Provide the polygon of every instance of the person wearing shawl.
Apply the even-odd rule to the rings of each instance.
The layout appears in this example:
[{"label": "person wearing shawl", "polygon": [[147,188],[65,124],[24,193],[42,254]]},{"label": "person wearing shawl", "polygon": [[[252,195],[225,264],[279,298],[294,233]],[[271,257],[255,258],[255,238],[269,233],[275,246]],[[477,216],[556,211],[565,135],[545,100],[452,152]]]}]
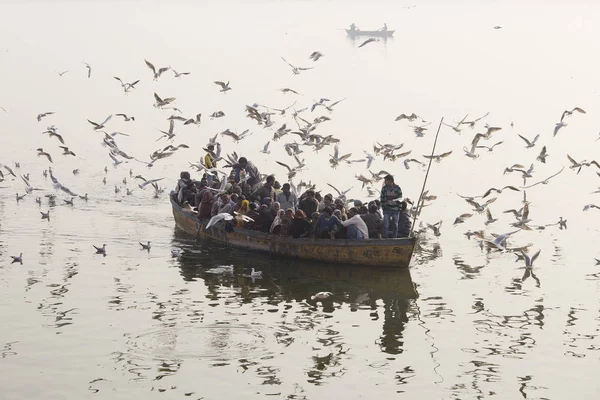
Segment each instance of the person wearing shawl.
[{"label": "person wearing shawl", "polygon": [[198,207],[198,215],[199,219],[206,219],[211,217],[211,211],[213,203],[213,195],[211,191],[207,189],[205,189],[202,194],[199,206]]},{"label": "person wearing shawl", "polygon": [[237,223],[237,227],[242,227],[245,225],[245,221],[242,217],[243,215],[247,215],[249,211],[249,206],[250,204],[248,200],[242,200],[239,210],[238,209],[236,219]]},{"label": "person wearing shawl", "polygon": [[272,234],[279,234],[279,233],[281,229],[281,224],[284,217],[285,219],[285,210],[280,209],[277,214],[272,223],[269,232]]},{"label": "person wearing shawl", "polygon": [[290,230],[291,236],[294,238],[300,238],[309,237],[311,232],[311,223],[307,220],[306,215],[303,210],[299,209],[301,210],[297,210],[291,223]]}]

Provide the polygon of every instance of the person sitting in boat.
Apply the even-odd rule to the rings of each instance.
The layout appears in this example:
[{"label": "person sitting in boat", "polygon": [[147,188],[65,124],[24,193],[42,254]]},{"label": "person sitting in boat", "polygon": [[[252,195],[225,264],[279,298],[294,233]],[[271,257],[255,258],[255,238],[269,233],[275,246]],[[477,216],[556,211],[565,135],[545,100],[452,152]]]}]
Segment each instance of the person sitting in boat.
[{"label": "person sitting in boat", "polygon": [[369,237],[368,227],[361,217],[356,207],[353,207],[348,210],[348,220],[341,222],[341,226],[346,227],[346,239],[368,239]]},{"label": "person sitting in boat", "polygon": [[290,208],[296,212],[298,205],[298,200],[295,194],[291,192],[291,187],[289,183],[285,183],[282,187],[282,192],[276,196],[276,201],[280,203],[282,209],[286,209]]},{"label": "person sitting in boat", "polygon": [[411,217],[408,211],[408,204],[406,200],[405,200],[400,203],[400,210],[398,226],[398,236],[396,237],[402,238],[409,237],[412,225]]},{"label": "person sitting in boat", "polygon": [[350,30],[353,31],[359,30],[359,28],[354,24],[356,23],[352,23],[350,26]]},{"label": "person sitting in boat", "polygon": [[247,222],[244,226],[245,229],[255,229],[257,219],[259,218],[259,214],[258,211],[259,207],[257,203],[253,202],[252,201],[249,205],[249,210],[246,215],[248,217],[252,219],[252,221]]},{"label": "person sitting in boat", "polygon": [[300,208],[294,214],[293,220],[291,221],[290,230],[291,236],[294,238],[304,238],[310,236],[311,228],[311,223],[307,220],[306,215]]},{"label": "person sitting in boat", "polygon": [[214,196],[210,190],[207,189],[202,191],[200,202],[198,206],[198,217],[200,220],[207,219],[211,218],[211,212],[214,200]]},{"label": "person sitting in boat", "polygon": [[334,238],[338,230],[338,228],[342,227],[340,220],[334,215],[331,207],[325,207],[322,212],[319,216],[316,223],[314,230],[314,234],[316,238]]},{"label": "person sitting in boat", "polygon": [[182,204],[186,201],[190,203],[190,204],[194,202],[196,190],[196,187],[194,183],[191,179],[189,171],[183,171],[180,175],[180,179],[178,182],[178,188],[177,199],[180,204]]},{"label": "person sitting in boat", "polygon": [[211,210],[211,217],[213,217],[218,214],[221,209],[229,202],[229,195],[226,193],[222,193],[213,203]]},{"label": "person sitting in boat", "polygon": [[381,31],[386,32],[388,29],[387,25],[385,22],[383,28],[381,28]]},{"label": "person sitting in boat", "polygon": [[378,211],[378,208],[374,201],[368,204],[369,205],[367,214],[361,216],[365,222],[368,230],[368,238],[373,239],[380,238],[382,234],[383,222],[382,218]]},{"label": "person sitting in boat", "polygon": [[255,221],[254,229],[261,232],[268,233],[272,224],[274,219],[267,205],[263,203],[260,207],[258,214],[258,216]]},{"label": "person sitting in boat", "polygon": [[250,196],[250,200],[261,200],[267,197],[271,198],[273,200],[275,199],[275,195],[273,185],[275,181],[275,177],[273,175],[269,175],[266,179],[265,183],[261,186],[256,189]]},{"label": "person sitting in boat", "polygon": [[236,220],[236,226],[238,227],[242,227],[245,225],[245,221],[242,217],[247,215],[249,211],[250,203],[248,200],[245,199],[241,201],[241,203],[239,209],[237,210],[237,214],[235,218]]},{"label": "person sitting in boat", "polygon": [[229,197],[228,201],[224,205],[219,211],[219,213],[228,213],[233,214],[237,206],[238,195],[236,194],[230,194],[232,195],[227,197]]},{"label": "person sitting in boat", "polygon": [[269,232],[272,234],[279,235],[281,231],[281,226],[282,222],[285,217],[285,210],[280,209],[277,214],[272,223]]},{"label": "person sitting in boat", "polygon": [[282,209],[280,203],[276,201],[275,202],[271,202],[270,209],[271,212],[274,218],[276,218],[276,217],[281,209]]},{"label": "person sitting in boat", "polygon": [[304,211],[305,215],[310,216],[315,212],[317,212],[319,204],[315,198],[315,194],[314,190],[308,190],[302,195],[305,197],[301,198],[298,208]]},{"label": "person sitting in boat", "polygon": [[321,212],[326,207],[334,207],[332,203],[333,203],[333,198],[332,194],[326,194],[323,198],[319,203],[318,211]]},{"label": "person sitting in boat", "polygon": [[232,171],[235,175],[235,182],[240,182],[242,173],[240,172],[245,171],[246,176],[245,179],[245,183],[247,183],[252,187],[253,187],[260,183],[260,173],[257,167],[250,161],[248,161],[246,157],[240,157],[237,163],[233,165]]}]

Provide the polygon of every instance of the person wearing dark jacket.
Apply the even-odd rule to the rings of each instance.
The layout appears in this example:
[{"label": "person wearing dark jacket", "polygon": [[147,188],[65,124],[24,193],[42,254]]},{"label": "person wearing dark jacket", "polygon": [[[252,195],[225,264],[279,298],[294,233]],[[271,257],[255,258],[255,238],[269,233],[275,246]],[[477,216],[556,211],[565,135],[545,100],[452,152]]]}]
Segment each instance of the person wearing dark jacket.
[{"label": "person wearing dark jacket", "polygon": [[408,205],[406,201],[401,201],[401,207],[399,216],[398,231],[398,237],[403,238],[409,236],[411,230],[412,224],[411,218],[408,212],[407,207]]},{"label": "person wearing dark jacket", "polygon": [[307,219],[305,214],[303,210],[298,210],[294,215],[293,219],[291,223],[290,230],[291,236],[294,238],[302,238],[310,236],[311,228],[311,223]]}]

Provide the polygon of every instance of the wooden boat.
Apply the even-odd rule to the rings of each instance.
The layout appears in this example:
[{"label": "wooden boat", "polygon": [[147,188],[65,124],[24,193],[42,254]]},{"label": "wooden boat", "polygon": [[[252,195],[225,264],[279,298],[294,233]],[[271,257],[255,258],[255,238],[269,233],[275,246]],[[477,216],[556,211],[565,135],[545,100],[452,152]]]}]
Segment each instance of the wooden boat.
[{"label": "wooden boat", "polygon": [[354,30],[350,29],[345,29],[347,33],[348,36],[356,37],[358,36],[381,37],[392,37],[395,31],[396,30],[388,30],[366,31],[355,29]]},{"label": "wooden boat", "polygon": [[321,239],[281,237],[236,227],[230,232],[226,231],[222,223],[218,223],[206,230],[207,220],[202,221],[197,218],[196,214],[182,208],[172,196],[170,196],[174,217],[177,227],[196,238],[208,238],[234,247],[264,252],[274,255],[339,264],[353,264],[369,266],[385,266],[401,268],[405,268],[409,265],[415,245],[415,238],[381,239],[353,240],[341,239]]}]

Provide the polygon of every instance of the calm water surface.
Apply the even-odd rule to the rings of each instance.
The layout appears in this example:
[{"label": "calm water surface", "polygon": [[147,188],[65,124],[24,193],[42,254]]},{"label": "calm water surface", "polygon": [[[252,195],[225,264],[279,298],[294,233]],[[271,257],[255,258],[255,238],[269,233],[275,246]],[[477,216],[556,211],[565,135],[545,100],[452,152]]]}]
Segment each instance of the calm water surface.
[{"label": "calm water surface", "polygon": [[[0,124],[0,162],[15,170],[0,183],[0,399],[262,398],[307,399],[343,398],[392,398],[404,395],[417,399],[539,399],[596,398],[600,365],[600,266],[599,209],[582,212],[584,204],[600,203],[600,180],[593,165],[578,172],[568,168],[548,183],[527,190],[532,226],[552,224],[561,216],[569,221],[567,231],[554,226],[516,233],[509,242],[511,246],[530,245],[529,254],[542,250],[531,271],[513,253],[487,252],[462,233],[483,228],[487,235],[511,232],[512,216],[501,211],[520,207],[523,194],[505,190],[489,208],[498,221],[490,225],[456,194],[479,197],[489,188],[523,184],[519,173],[501,174],[510,164],[536,165],[527,185],[538,182],[570,165],[567,154],[578,160],[599,158],[600,94],[597,5],[591,2],[357,2],[326,1],[198,2],[2,1],[0,35]],[[195,241],[175,229],[167,196],[153,197],[150,189],[140,190],[130,174],[159,179],[168,192],[179,173],[203,155],[202,147],[219,131],[251,129],[252,136],[238,143],[220,137],[224,152],[238,151],[284,182],[286,171],[274,161],[293,162],[281,145],[300,139],[292,134],[271,143],[269,156],[258,152],[283,122],[295,128],[292,117],[275,115],[273,128],[264,129],[245,117],[244,106],[255,102],[276,108],[309,106],[321,96],[342,101],[331,115],[322,108],[302,114],[308,121],[322,115],[331,117],[316,132],[341,138],[340,152],[360,159],[374,142],[403,144],[415,159],[430,153],[439,120],[452,124],[491,113],[472,129],[465,126],[460,134],[442,126],[436,152],[454,152],[431,170],[427,188],[438,198],[422,211],[423,224],[443,221],[439,238],[426,231],[409,270],[372,269],[283,260]],[[113,117],[106,129],[130,134],[116,137],[121,149],[140,159],[167,145],[157,129],[167,130],[170,111],[153,109],[153,93],[174,98],[185,116],[204,114],[201,127],[177,125],[175,142],[190,145],[150,169],[135,160],[113,167],[99,133],[85,119],[100,122],[111,113],[135,115],[135,123]],[[370,176],[362,163],[329,168],[330,147],[318,152],[303,148],[308,168],[298,175],[328,193],[330,182],[354,198],[369,199],[354,175]],[[392,172],[408,197],[417,199],[426,171],[377,157],[370,170]],[[340,30],[354,21],[362,29],[375,29],[386,22],[396,37],[360,48]],[[485,132],[484,123],[504,128],[482,144],[503,143],[475,160],[462,156],[475,134]],[[78,194],[88,193],[88,202],[76,198],[72,207],[42,174],[50,165],[59,181]],[[407,121],[394,122],[397,115],[415,113],[432,122],[423,138],[416,137]],[[143,59],[190,74],[176,80],[169,71],[155,83]],[[53,124],[77,157],[62,156],[56,139],[40,133]],[[580,106],[588,113],[573,115],[555,137],[551,134],[564,109]],[[42,190],[15,201],[26,189],[19,175],[28,173],[32,185]],[[125,96],[114,76],[130,82],[141,78],[138,88]],[[330,301],[315,303],[309,298],[320,290],[334,293]],[[294,75],[281,58],[313,69]],[[540,138],[535,147],[527,150],[518,135]],[[230,81],[233,91],[219,94],[215,80]],[[38,146],[52,154],[54,164],[36,155]],[[464,224],[453,225],[456,215],[474,213]],[[317,49],[326,55],[314,64],[307,56]],[[544,145],[549,155],[546,164],[535,160]],[[263,271],[262,280],[248,277],[251,267]],[[23,252],[23,264],[11,264],[11,256]],[[284,86],[300,92],[300,97],[279,92]],[[51,221],[41,220],[39,211],[51,210]],[[208,116],[221,109],[227,117],[211,120]],[[47,111],[57,112],[38,122],[34,116]],[[140,250],[139,242],[152,241],[151,251]],[[106,258],[93,252],[105,242]],[[83,61],[93,65],[89,80]],[[53,205],[45,195],[58,194]]]}]

